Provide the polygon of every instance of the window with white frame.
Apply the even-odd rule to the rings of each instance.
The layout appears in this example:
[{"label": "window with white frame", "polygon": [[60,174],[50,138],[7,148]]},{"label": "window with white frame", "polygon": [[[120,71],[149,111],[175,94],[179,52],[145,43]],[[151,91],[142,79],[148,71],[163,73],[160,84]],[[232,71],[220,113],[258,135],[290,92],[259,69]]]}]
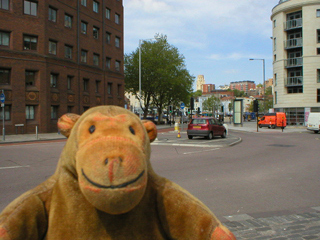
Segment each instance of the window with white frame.
[{"label": "window with white frame", "polygon": [[99,58],[100,58],[99,54],[94,53],[93,56],[93,63],[95,66],[99,66]]},{"label": "window with white frame", "polygon": [[31,105],[26,105],[26,119],[29,120],[34,120],[35,118],[35,106]]},{"label": "window with white frame", "polygon": [[9,0],[0,0],[0,9],[9,10]]},{"label": "window with white frame", "polygon": [[93,11],[97,13],[99,12],[99,3],[97,1],[93,1]]},{"label": "window with white frame", "polygon": [[0,31],[0,46],[9,46],[10,40],[10,33],[8,32]]},{"label": "window with white frame", "polygon": [[57,42],[55,41],[49,40],[49,53],[55,55],[57,54]]},{"label": "window with white frame", "polygon": [[115,14],[115,22],[116,24],[120,24],[120,15],[119,14]]},{"label": "window with white frame", "polygon": [[87,23],[85,22],[81,22],[81,33],[83,34],[87,34]]},{"label": "window with white frame", "polygon": [[48,19],[53,22],[56,22],[57,20],[57,10],[51,7],[49,7],[49,14]]},{"label": "window with white frame", "polygon": [[81,62],[86,63],[87,63],[87,51],[85,50],[81,50]]},{"label": "window with white frame", "polygon": [[24,35],[23,40],[23,49],[26,50],[37,50],[37,39],[39,39],[35,36]]},{"label": "window with white frame", "polygon": [[58,74],[51,73],[50,76],[50,87],[53,88],[57,88],[58,80]]},{"label": "window with white frame", "polygon": [[72,58],[73,47],[68,45],[65,45],[65,58],[69,59],[73,59]]},{"label": "window with white frame", "polygon": [[72,26],[72,16],[67,14],[65,14],[65,19],[64,17],[65,22],[64,20],[64,26],[68,28],[71,28]]},{"label": "window with white frame", "polygon": [[99,28],[94,26],[93,29],[93,37],[94,39],[98,39],[99,35]]},{"label": "window with white frame", "polygon": [[106,8],[106,18],[109,19],[110,19],[111,11],[109,8]]},{"label": "window with white frame", "polygon": [[37,16],[37,13],[38,3],[34,1],[24,0],[24,14],[28,15]]},{"label": "window with white frame", "polygon": [[87,6],[87,0],[81,0],[81,5],[86,6]]}]

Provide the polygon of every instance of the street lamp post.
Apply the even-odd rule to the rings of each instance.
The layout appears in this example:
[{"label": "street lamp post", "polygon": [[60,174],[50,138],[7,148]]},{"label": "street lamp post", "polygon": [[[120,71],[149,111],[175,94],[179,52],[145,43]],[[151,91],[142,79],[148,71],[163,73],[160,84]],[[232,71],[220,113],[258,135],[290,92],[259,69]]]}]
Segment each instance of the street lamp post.
[{"label": "street lamp post", "polygon": [[264,88],[263,99],[264,113],[265,115],[266,106],[265,95],[266,91],[265,80],[265,59],[256,59],[252,58],[248,60],[251,60],[249,61],[257,60],[261,60],[263,63],[263,84]]},{"label": "street lamp post", "polygon": [[[139,39],[139,97],[140,109],[142,109],[141,98],[142,93],[141,92],[141,49],[142,41],[146,41],[150,40],[157,39],[156,36],[155,38],[147,39]],[[141,120],[141,111],[139,111],[139,116]]]}]

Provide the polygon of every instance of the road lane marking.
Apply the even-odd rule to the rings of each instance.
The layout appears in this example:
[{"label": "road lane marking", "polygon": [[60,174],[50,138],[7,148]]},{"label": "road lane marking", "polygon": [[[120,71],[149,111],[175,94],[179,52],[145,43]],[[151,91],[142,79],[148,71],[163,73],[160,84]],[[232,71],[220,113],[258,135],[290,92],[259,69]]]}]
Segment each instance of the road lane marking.
[{"label": "road lane marking", "polygon": [[213,151],[220,149],[221,148],[212,148],[214,149],[204,150],[198,151],[188,152],[182,153],[186,155],[188,154],[191,154],[204,152]]},{"label": "road lane marking", "polygon": [[27,165],[25,166],[16,166],[4,167],[0,167],[0,170],[8,169],[21,168],[26,168],[31,166]]}]

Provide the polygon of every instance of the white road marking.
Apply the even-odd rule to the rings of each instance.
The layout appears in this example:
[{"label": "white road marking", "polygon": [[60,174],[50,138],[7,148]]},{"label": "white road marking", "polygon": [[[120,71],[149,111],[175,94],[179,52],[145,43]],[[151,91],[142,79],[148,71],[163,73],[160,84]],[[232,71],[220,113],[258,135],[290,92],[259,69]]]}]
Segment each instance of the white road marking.
[{"label": "white road marking", "polygon": [[31,166],[27,165],[25,166],[16,166],[4,167],[0,167],[0,170],[8,169],[21,168],[26,168]]},{"label": "white road marking", "polygon": [[215,148],[211,149],[198,151],[188,152],[182,153],[186,155],[187,154],[191,154],[204,152],[213,151],[220,149],[221,148]]}]

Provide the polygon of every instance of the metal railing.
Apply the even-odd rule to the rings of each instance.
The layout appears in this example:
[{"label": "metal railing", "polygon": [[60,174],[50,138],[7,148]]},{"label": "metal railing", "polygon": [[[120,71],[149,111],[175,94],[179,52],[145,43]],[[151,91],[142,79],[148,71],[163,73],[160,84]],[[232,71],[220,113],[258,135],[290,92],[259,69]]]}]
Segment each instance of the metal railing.
[{"label": "metal railing", "polygon": [[289,77],[285,79],[285,85],[286,87],[291,86],[302,86],[303,84],[303,77],[301,76],[297,77]]},{"label": "metal railing", "polygon": [[285,49],[295,48],[298,47],[302,47],[303,42],[302,39],[303,38],[293,38],[295,39],[291,39],[284,41],[284,45]]},{"label": "metal railing", "polygon": [[301,28],[302,26],[302,18],[297,18],[299,19],[295,19],[287,21],[284,24],[284,29],[287,30],[298,28]]},{"label": "metal railing", "polygon": [[303,58],[301,57],[297,57],[299,58],[293,58],[285,59],[285,67],[287,68],[294,67],[298,67],[303,65]]}]

